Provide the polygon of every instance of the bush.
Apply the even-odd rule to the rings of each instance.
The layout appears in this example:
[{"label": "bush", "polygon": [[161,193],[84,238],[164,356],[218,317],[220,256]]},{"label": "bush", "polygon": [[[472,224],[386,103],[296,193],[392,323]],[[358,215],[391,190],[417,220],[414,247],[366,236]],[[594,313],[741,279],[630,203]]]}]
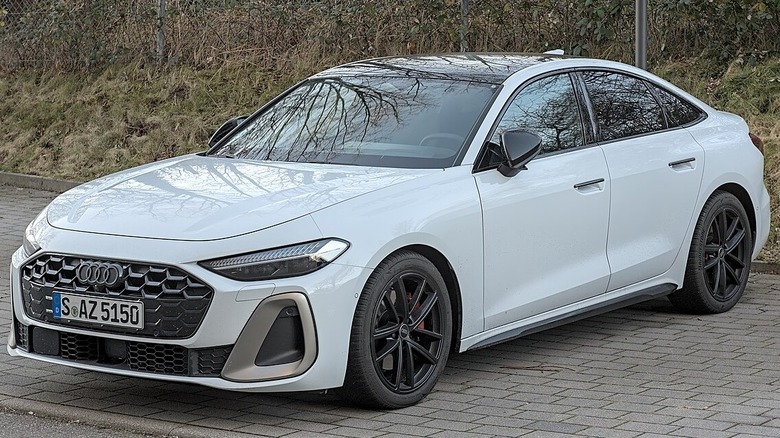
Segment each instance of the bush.
[{"label": "bush", "polygon": [[[236,60],[249,61],[261,68],[285,68],[299,63],[318,65],[369,57],[414,52],[444,52],[460,50],[460,0],[169,0],[164,29],[168,64],[186,64],[198,68]],[[43,66],[69,70],[94,70],[121,59],[154,60],[157,19],[156,0],[117,2],[110,0],[7,0],[12,6],[0,20],[0,65],[7,68]],[[568,53],[630,61],[633,57],[634,0],[586,0],[580,1],[536,0],[471,0],[467,37],[472,51],[542,51],[561,47]],[[703,54],[723,63],[737,56],[757,57],[780,51],[780,0],[655,0],[649,3],[650,61],[673,60]]]}]

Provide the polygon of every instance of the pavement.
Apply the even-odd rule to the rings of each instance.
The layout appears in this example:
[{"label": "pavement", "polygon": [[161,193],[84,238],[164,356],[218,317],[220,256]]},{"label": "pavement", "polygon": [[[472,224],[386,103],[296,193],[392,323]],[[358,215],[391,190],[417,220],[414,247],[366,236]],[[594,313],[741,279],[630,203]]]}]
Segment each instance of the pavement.
[{"label": "pavement", "polygon": [[[176,384],[83,371],[0,354],[0,408],[144,434],[190,437],[278,436],[291,437],[325,436],[366,438],[400,436],[461,437],[505,436],[542,437],[639,437],[668,436],[695,437],[780,437],[780,276],[752,272],[744,298],[732,311],[719,315],[697,316],[677,313],[666,300],[654,300],[485,349],[452,356],[435,390],[417,406],[393,411],[371,411],[348,406],[331,394],[253,394],[221,391],[193,385]],[[10,325],[7,269],[10,255],[20,244],[24,228],[55,194],[43,191],[0,186],[0,335],[4,341]]]}]

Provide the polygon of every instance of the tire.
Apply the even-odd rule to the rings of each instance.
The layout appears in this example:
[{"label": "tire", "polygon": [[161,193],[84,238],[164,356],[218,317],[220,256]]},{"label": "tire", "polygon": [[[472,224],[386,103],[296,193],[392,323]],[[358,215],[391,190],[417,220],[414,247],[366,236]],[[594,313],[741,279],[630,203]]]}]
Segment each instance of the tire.
[{"label": "tire", "polygon": [[445,281],[432,262],[416,252],[400,251],[386,258],[374,271],[367,281],[357,305],[352,327],[348,363],[344,386],[339,392],[345,400],[365,407],[395,409],[409,406],[421,401],[433,388],[447,363],[452,337],[452,317],[449,297]]},{"label": "tire", "polygon": [[703,208],[694,231],[684,279],[683,288],[669,295],[669,299],[674,306],[683,312],[702,314],[720,313],[730,310],[739,301],[747,284],[753,251],[752,232],[748,217],[740,201],[733,195],[727,192],[717,191],[708,199]]}]

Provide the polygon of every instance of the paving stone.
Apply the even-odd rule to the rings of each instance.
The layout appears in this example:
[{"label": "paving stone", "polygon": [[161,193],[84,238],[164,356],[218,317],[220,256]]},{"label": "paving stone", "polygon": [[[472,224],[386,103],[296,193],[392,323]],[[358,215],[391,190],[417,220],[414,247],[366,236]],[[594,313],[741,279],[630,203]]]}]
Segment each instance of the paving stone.
[{"label": "paving stone", "polygon": [[566,422],[576,424],[594,427],[605,428],[613,428],[624,422],[623,418],[619,420],[597,417],[583,416],[574,416],[567,419]]},{"label": "paving stone", "polygon": [[675,436],[695,438],[731,438],[734,434],[729,432],[719,431],[708,429],[702,429],[690,427],[683,427],[671,433],[670,435]]},{"label": "paving stone", "polygon": [[586,428],[585,426],[577,424],[558,422],[539,421],[532,423],[525,427],[532,430],[537,430],[561,433],[573,434]]},{"label": "paving stone", "polygon": [[251,425],[245,422],[231,420],[223,418],[213,417],[204,417],[189,423],[193,425],[201,426],[219,429],[230,430],[234,430]]},{"label": "paving stone", "polygon": [[441,429],[432,427],[425,426],[403,425],[399,424],[395,424],[382,429],[381,432],[397,433],[401,433],[409,435],[419,436],[423,437],[432,435],[441,431]]},{"label": "paving stone", "polygon": [[427,428],[435,428],[439,430],[467,431],[474,429],[480,425],[466,422],[452,421],[439,419],[435,419],[425,423],[421,425]]},{"label": "paving stone", "polygon": [[293,433],[300,433],[302,434],[297,436],[322,436],[322,432],[309,432],[307,431],[303,432],[276,426],[254,424],[252,425],[245,426],[235,430],[237,432],[266,436],[276,437],[287,436],[292,436]]},{"label": "paving stone", "polygon": [[662,424],[641,422],[635,421],[631,421],[618,426],[619,429],[639,432],[646,432],[660,434],[668,434],[677,429],[679,429],[679,427]]},{"label": "paving stone", "polygon": [[338,437],[338,435],[334,435],[320,432],[298,431],[285,435],[284,434],[285,438],[310,438],[331,437]]},{"label": "paving stone", "polygon": [[[438,410],[426,416],[429,418],[433,418],[439,420],[444,420],[454,422],[461,422],[472,423],[487,417],[479,414],[474,414],[456,411]],[[505,417],[499,417],[502,419]]]},{"label": "paving stone", "polygon": [[430,436],[432,438],[470,438],[489,437],[493,436],[490,434],[479,434],[471,432],[449,431],[445,430]]},{"label": "paving stone", "polygon": [[517,437],[525,435],[530,431],[527,430],[507,427],[495,426],[489,426],[480,426],[474,429],[469,431],[469,433],[482,434],[496,436]]},{"label": "paving stone", "polygon": [[590,427],[581,431],[578,435],[597,438],[632,438],[640,435],[640,432],[631,432],[623,430],[619,430],[611,428],[594,427]]},{"label": "paving stone", "polygon": [[719,421],[708,419],[702,419],[684,418],[671,423],[672,425],[702,429],[707,429],[713,431],[722,431],[734,426],[735,424],[731,422]]},{"label": "paving stone", "polygon": [[770,421],[770,418],[764,416],[743,414],[728,412],[718,412],[718,413],[708,418],[708,420],[719,421],[741,424],[761,425]]},{"label": "paving stone", "polygon": [[366,429],[362,429],[346,427],[337,427],[337,428],[329,430],[328,433],[336,435],[357,438],[371,438],[382,435],[384,433],[379,431],[374,431]]},{"label": "paving stone", "polygon": [[771,437],[778,436],[777,432],[780,427],[780,424],[778,424],[767,426],[756,426],[748,424],[739,424],[729,429],[725,432],[732,432],[735,434],[744,433],[753,435],[757,435],[765,437]]}]

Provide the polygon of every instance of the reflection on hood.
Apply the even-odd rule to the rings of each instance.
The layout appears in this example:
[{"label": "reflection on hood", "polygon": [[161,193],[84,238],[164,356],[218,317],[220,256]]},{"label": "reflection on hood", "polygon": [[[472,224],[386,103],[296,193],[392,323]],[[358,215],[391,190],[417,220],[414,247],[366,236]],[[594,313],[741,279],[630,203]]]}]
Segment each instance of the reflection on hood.
[{"label": "reflection on hood", "polygon": [[297,163],[255,162],[209,157],[190,156],[152,164],[122,172],[82,185],[57,197],[48,210],[48,223],[58,228],[116,235],[183,240],[210,240],[230,237],[258,230],[291,220],[354,197],[436,171],[345,166]]}]

